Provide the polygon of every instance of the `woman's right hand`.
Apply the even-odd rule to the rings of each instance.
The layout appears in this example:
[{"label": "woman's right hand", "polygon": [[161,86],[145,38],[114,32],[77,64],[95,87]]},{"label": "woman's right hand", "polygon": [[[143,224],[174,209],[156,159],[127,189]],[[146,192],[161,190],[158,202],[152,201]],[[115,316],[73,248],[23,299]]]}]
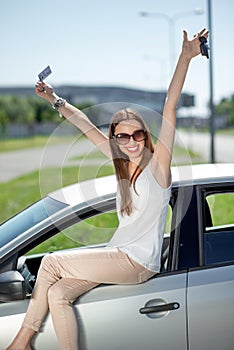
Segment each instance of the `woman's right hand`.
[{"label": "woman's right hand", "polygon": [[35,85],[35,91],[36,95],[46,100],[52,104],[54,103],[54,102],[58,97],[55,93],[53,88],[51,85],[44,83],[46,82],[38,81]]}]

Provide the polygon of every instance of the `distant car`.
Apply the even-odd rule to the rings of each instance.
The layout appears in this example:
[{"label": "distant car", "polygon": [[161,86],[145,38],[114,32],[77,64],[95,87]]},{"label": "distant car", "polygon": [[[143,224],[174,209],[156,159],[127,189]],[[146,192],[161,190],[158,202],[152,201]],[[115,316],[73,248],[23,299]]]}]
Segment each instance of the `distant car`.
[{"label": "distant car", "polygon": [[[234,164],[220,164],[218,165],[203,165],[185,166],[173,168],[173,185],[171,198],[168,210],[168,221],[163,244],[161,272],[143,284],[133,285],[101,285],[81,296],[75,303],[75,311],[80,324],[79,350],[115,350],[119,349],[134,350],[222,350],[232,350],[234,342]],[[18,330],[24,317],[42,257],[52,251],[58,249],[85,249],[86,244],[92,247],[105,244],[112,234],[116,225],[115,204],[116,181],[114,176],[110,176],[72,185],[52,193],[4,223],[0,227],[0,350],[5,349]],[[35,350],[59,350],[50,315],[43,329],[35,341]],[[112,219],[103,226],[108,211]],[[73,247],[83,243],[83,247]]]}]

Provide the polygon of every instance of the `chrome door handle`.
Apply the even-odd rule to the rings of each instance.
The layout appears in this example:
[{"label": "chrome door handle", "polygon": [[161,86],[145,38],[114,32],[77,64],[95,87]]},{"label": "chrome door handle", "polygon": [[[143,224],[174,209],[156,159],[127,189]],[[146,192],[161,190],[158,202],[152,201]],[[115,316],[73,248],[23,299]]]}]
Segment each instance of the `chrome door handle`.
[{"label": "chrome door handle", "polygon": [[159,305],[151,306],[140,308],[139,312],[142,314],[155,313],[160,312],[164,312],[169,311],[176,310],[180,308],[180,304],[177,302],[173,302],[171,303]]}]

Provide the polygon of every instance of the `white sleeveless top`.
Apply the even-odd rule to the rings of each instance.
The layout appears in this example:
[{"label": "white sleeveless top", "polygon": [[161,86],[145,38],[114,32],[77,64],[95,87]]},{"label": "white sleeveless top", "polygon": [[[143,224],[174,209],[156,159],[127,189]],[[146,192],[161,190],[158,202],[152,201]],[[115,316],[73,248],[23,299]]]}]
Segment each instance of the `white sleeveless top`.
[{"label": "white sleeveless top", "polygon": [[161,250],[162,246],[167,211],[171,190],[171,186],[167,188],[161,187],[153,175],[149,163],[136,180],[136,193],[132,185],[130,189],[132,197],[133,206],[133,210],[130,216],[126,215],[122,216],[120,212],[120,195],[118,190],[117,193],[117,212],[119,220],[119,225],[113,236],[106,247],[115,247],[125,252],[131,258],[149,270],[156,272],[160,271]]}]

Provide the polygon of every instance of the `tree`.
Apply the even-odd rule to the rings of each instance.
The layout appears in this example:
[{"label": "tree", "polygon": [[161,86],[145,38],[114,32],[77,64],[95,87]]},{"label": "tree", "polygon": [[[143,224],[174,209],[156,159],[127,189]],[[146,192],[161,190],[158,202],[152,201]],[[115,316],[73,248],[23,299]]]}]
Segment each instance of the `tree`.
[{"label": "tree", "polygon": [[4,135],[4,136],[6,135],[8,120],[7,114],[4,108],[0,105],[0,134]]},{"label": "tree", "polygon": [[32,122],[34,117],[34,112],[29,103],[26,97],[22,97],[20,98],[16,96],[5,96],[0,98],[0,105],[2,109],[5,113],[9,122]]},{"label": "tree", "polygon": [[228,119],[228,125],[230,126],[234,126],[234,94],[229,98],[223,98],[218,105],[215,106],[215,114],[220,116],[223,115],[227,115]]}]

